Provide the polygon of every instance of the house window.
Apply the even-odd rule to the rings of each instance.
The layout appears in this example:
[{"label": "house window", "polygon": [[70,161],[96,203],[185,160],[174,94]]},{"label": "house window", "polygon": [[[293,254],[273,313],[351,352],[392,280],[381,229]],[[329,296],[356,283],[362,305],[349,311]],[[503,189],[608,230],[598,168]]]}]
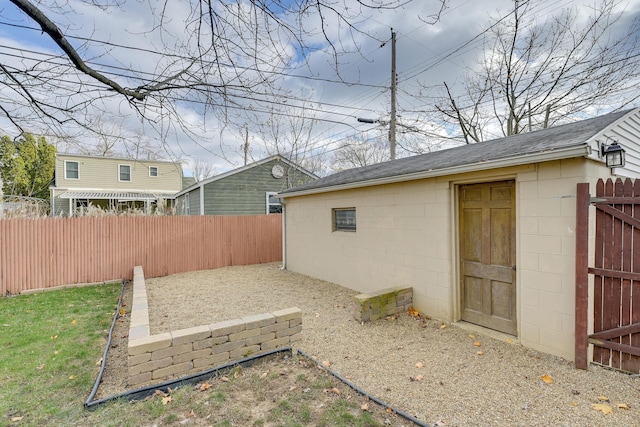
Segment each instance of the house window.
[{"label": "house window", "polygon": [[131,181],[131,166],[129,165],[125,165],[121,164],[120,166],[119,164],[119,181]]},{"label": "house window", "polygon": [[266,214],[278,213],[282,213],[282,206],[279,200],[276,196],[277,192],[266,192]]},{"label": "house window", "polygon": [[190,202],[189,193],[187,193],[185,194],[184,205],[184,211],[185,215],[190,215]]},{"label": "house window", "polygon": [[65,179],[79,179],[79,163],[76,161],[66,161],[64,162],[65,166]]},{"label": "house window", "polygon": [[356,211],[355,207],[353,208],[338,208],[332,210],[333,214],[333,231],[349,231],[356,232]]},{"label": "house window", "polygon": [[149,176],[152,177],[157,177],[158,175],[158,167],[156,166],[150,166],[149,169]]}]

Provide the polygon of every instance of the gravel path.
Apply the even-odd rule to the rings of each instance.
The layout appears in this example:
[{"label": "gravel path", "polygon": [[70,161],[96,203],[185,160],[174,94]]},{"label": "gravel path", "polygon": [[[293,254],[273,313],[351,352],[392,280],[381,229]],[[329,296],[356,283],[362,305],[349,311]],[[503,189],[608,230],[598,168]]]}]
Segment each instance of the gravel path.
[{"label": "gravel path", "polygon": [[[518,344],[494,339],[433,320],[417,320],[404,313],[400,317],[361,325],[352,318],[351,300],[355,292],[337,285],[279,269],[276,263],[187,273],[146,280],[150,311],[150,326],[153,334],[297,306],[303,311],[303,338],[295,346],[321,361],[329,361],[332,369],[373,395],[429,424],[441,426],[627,426],[640,425],[640,379],[593,365],[588,372],[574,369],[570,362],[525,348]],[[605,404],[613,410],[607,415],[593,408],[592,404]],[[553,378],[549,384],[542,380],[542,376]]]}]

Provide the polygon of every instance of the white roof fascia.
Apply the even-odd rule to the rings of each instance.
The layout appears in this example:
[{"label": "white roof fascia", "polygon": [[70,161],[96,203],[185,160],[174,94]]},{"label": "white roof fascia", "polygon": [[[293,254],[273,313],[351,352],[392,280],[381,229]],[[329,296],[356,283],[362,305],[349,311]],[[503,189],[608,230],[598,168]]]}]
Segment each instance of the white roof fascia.
[{"label": "white roof fascia", "polygon": [[580,157],[589,157],[592,148],[587,145],[581,145],[567,148],[514,157],[464,165],[441,169],[425,171],[411,174],[399,175],[376,179],[299,191],[295,191],[284,194],[278,194],[277,197],[283,199],[300,196],[346,190],[381,185],[422,179],[457,174],[529,164]]}]

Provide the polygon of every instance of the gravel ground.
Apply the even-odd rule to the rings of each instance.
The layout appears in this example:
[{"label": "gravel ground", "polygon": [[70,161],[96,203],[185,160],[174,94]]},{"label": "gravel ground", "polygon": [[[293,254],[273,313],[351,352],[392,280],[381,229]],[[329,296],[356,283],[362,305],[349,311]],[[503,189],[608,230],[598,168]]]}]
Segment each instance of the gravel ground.
[{"label": "gravel ground", "polygon": [[[431,425],[444,426],[640,426],[640,378],[591,365],[588,372],[574,369],[573,364],[560,358],[533,351],[513,342],[497,340],[459,327],[428,319],[416,319],[406,314],[390,319],[360,325],[353,319],[351,303],[355,292],[337,285],[279,269],[278,263],[193,272],[146,280],[150,311],[150,326],[153,334],[297,306],[303,311],[303,337],[295,346],[320,361],[329,361],[332,369],[369,393]],[[116,332],[99,397],[123,391],[122,372],[126,372],[126,332],[122,328]],[[608,415],[593,408],[597,404],[612,410]]]}]

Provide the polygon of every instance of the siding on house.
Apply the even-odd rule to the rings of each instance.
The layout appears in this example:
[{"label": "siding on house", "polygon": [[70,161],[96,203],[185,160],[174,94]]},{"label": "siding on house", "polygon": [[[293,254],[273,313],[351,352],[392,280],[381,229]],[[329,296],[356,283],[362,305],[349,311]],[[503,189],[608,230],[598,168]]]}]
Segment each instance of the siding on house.
[{"label": "siding on house", "polygon": [[[185,203],[185,194],[189,194],[190,215],[250,215],[267,213],[267,193],[280,192],[292,186],[308,182],[316,177],[305,172],[279,157],[275,156],[269,160],[258,162],[196,184],[184,190],[176,196],[177,214],[186,214]],[[283,168],[284,176],[277,178],[272,173],[272,168],[277,165]]]},{"label": "siding on house", "polygon": [[[638,139],[640,135],[640,109],[625,116],[616,122],[614,126],[610,126],[602,131],[597,141],[608,145],[614,142],[618,142],[625,150],[626,161],[625,168],[616,168],[616,175],[624,177],[635,178],[640,177],[640,144],[638,144]],[[593,150],[597,152],[596,146]]]},{"label": "siding on house", "polygon": [[[168,161],[135,160],[118,158],[58,153],[56,157],[55,168],[55,184],[50,188],[51,196],[52,215],[59,216],[67,216],[72,212],[74,200],[59,197],[68,191],[81,192],[110,193],[130,192],[135,193],[160,194],[174,194],[182,189],[182,168],[180,164]],[[66,161],[77,162],[78,166],[78,179],[68,178],[65,173],[65,165]],[[119,176],[119,165],[130,165],[130,181],[120,181]],[[109,209],[109,200],[102,198],[91,199],[91,205]],[[157,176],[150,176],[150,167],[157,168]]]},{"label": "siding on house", "polygon": [[[600,163],[584,159],[563,160],[404,182],[286,199],[286,263],[287,269],[340,284],[360,292],[369,292],[394,286],[413,286],[413,303],[419,310],[443,321],[451,322],[460,319],[459,295],[458,234],[457,192],[459,185],[472,183],[514,179],[516,184],[516,222],[518,230],[516,240],[516,290],[518,297],[518,339],[525,346],[567,358],[573,358],[575,241],[574,237],[576,184],[580,182],[595,182],[600,176],[609,176],[609,170]],[[356,232],[340,232],[332,230],[332,208],[356,207]]]}]

